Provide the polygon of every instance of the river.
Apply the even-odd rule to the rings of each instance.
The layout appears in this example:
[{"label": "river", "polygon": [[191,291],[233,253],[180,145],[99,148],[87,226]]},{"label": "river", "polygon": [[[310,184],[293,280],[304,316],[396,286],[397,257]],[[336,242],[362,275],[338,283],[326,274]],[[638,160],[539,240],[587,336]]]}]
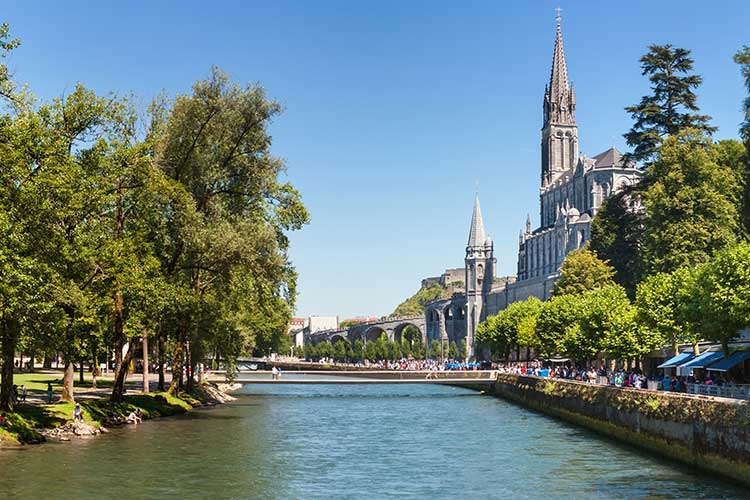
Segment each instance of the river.
[{"label": "river", "polygon": [[83,500],[118,498],[127,500],[198,499],[445,499],[477,498],[557,500],[568,499],[721,499],[750,498],[749,491],[599,437],[591,433],[497,399],[459,388],[427,385],[309,385],[249,385],[235,403],[216,408],[196,410],[188,415],[113,430],[106,436],[0,452],[0,499]]}]

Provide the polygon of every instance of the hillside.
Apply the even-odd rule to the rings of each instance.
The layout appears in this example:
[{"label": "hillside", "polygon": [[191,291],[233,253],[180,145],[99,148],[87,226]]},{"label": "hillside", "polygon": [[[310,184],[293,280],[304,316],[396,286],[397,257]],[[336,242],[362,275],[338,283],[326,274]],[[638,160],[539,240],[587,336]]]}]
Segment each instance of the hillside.
[{"label": "hillside", "polygon": [[391,316],[399,317],[418,316],[424,314],[424,308],[425,304],[433,300],[450,297],[455,289],[451,288],[444,288],[438,285],[434,285],[426,288],[421,288],[413,295],[404,301],[396,307]]}]

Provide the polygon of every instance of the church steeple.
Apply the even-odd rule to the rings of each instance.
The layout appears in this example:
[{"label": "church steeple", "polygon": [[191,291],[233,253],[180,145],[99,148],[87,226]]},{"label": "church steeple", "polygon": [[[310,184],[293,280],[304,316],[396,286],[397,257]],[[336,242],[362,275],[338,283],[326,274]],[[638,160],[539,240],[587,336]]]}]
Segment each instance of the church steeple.
[{"label": "church steeple", "polygon": [[571,125],[575,124],[575,98],[573,89],[568,80],[567,68],[563,43],[561,28],[561,19],[558,9],[556,37],[554,49],[552,66],[549,84],[545,90],[544,108],[545,110],[545,123],[551,123]]},{"label": "church steeple", "polygon": [[477,193],[475,200],[471,223],[469,238],[467,245],[469,247],[476,247],[483,246],[485,242],[485,233],[481,211],[478,195]]},{"label": "church steeple", "polygon": [[[549,83],[545,87],[543,107],[544,111],[544,121],[542,131],[542,158],[541,181],[543,192],[565,173],[573,171],[578,159],[577,127],[575,118],[576,100],[573,88],[569,83],[566,61],[561,28],[561,20],[558,8],[556,35]],[[547,227],[551,222],[550,217],[546,216],[549,211],[542,205],[542,216],[541,221],[542,227]],[[546,204],[543,197],[542,204]]]}]

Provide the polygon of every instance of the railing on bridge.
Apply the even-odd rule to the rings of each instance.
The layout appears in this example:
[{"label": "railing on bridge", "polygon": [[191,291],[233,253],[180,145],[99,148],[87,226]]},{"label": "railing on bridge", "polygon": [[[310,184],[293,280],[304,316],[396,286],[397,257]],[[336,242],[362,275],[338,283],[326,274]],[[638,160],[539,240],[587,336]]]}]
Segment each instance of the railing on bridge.
[{"label": "railing on bridge", "polygon": [[[341,384],[426,383],[455,385],[474,384],[491,385],[495,383],[497,372],[490,370],[464,371],[439,371],[379,370],[357,371],[348,370],[334,371],[306,370],[285,371],[280,378],[275,377],[272,371],[264,370],[234,372],[234,382],[250,384],[257,383],[266,384],[271,383],[294,384]],[[209,372],[209,380],[216,382],[224,381],[229,379],[227,372],[222,370]],[[314,376],[312,378],[298,377],[300,375]]]},{"label": "railing on bridge", "polygon": [[720,386],[716,385],[696,384],[686,384],[688,393],[693,394],[746,400],[750,399],[750,385],[726,385]]}]

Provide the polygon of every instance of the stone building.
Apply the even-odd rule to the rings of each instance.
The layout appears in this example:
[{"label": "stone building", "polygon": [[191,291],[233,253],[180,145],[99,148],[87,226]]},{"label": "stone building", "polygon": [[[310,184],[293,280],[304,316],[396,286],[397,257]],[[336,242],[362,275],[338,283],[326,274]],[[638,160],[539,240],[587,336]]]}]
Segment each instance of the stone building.
[{"label": "stone building", "polygon": [[516,279],[494,280],[495,263],[492,240],[485,236],[478,197],[475,202],[465,261],[466,293],[427,304],[425,309],[428,340],[439,339],[459,342],[465,338],[469,354],[473,352],[476,327],[486,316],[495,314],[511,303],[534,296],[542,300],[549,298],[565,256],[589,240],[591,221],[606,197],[640,180],[642,173],[635,165],[624,161],[620,152],[613,147],[591,158],[579,154],[575,91],[568,79],[560,20],[558,16],[550,80],[545,88],[543,100],[543,125],[541,133],[541,173],[539,226],[533,230],[530,216],[519,236],[519,243]]}]

